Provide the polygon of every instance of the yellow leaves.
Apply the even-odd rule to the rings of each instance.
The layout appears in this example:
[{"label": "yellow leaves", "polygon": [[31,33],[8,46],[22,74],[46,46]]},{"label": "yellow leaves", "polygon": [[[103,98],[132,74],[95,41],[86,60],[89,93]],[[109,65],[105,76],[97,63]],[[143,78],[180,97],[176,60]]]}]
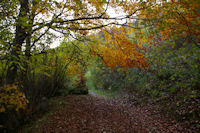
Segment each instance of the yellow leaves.
[{"label": "yellow leaves", "polygon": [[104,9],[103,6],[105,3],[101,0],[88,0],[88,2],[90,5],[91,6],[95,8],[97,13],[101,13]]},{"label": "yellow leaves", "polygon": [[[139,43],[138,46],[141,50],[143,47],[141,43]],[[147,40],[143,40],[143,42],[147,42]]]},{"label": "yellow leaves", "polygon": [[8,108],[9,110],[11,109],[15,109],[17,111],[20,109],[25,109],[26,105],[28,102],[28,101],[25,96],[24,93],[22,93],[16,85],[7,85],[3,87],[2,86],[0,93],[0,112],[5,112]]},{"label": "yellow leaves", "polygon": [[[148,31],[152,30],[153,33],[149,32],[127,27],[119,27],[115,26],[110,29],[103,29],[103,37],[95,40],[95,44],[90,45],[92,52],[102,58],[103,62],[113,69],[115,67],[119,65],[124,68],[133,67],[138,67],[140,68],[148,66],[147,61],[144,55],[144,49],[143,45],[146,44],[152,45],[153,44],[162,44],[158,41],[168,39],[174,35],[182,36],[186,37],[188,35],[198,35],[199,31],[198,27],[200,23],[198,19],[199,15],[197,11],[199,5],[195,0],[191,2],[186,1],[182,2],[181,1],[173,2],[166,1],[162,0],[158,2],[156,0],[141,2],[129,1],[127,0],[123,2],[117,4],[114,0],[110,0],[110,6],[115,7],[114,5],[120,6],[125,12],[130,14],[134,13],[138,9],[143,9],[137,12],[137,16],[132,16],[137,18],[139,22],[145,22],[144,24],[138,23],[138,27],[147,28]],[[84,1],[74,0],[72,5],[68,6],[71,11],[75,13],[75,18],[83,16],[89,12],[87,11],[93,11],[92,13],[98,16],[98,13],[101,13],[105,11],[103,6],[106,2],[105,3],[101,0],[92,0]],[[86,27],[90,27],[92,23],[103,24],[103,21],[93,20],[85,20],[80,23],[84,23]],[[76,64],[72,64],[69,69],[69,73],[74,73],[78,72],[79,68]],[[91,9],[86,9],[82,10],[80,7],[80,3],[82,4],[86,3],[93,8]],[[134,33],[134,41],[129,40],[127,36]],[[79,31],[79,33],[83,35],[88,35],[87,31]],[[133,26],[132,20],[128,20],[128,26]],[[69,24],[72,27],[81,27],[81,25]],[[142,8],[146,6],[147,8]],[[64,6],[63,4],[60,5]]]},{"label": "yellow leaves", "polygon": [[[129,35],[135,32],[135,29],[134,28],[128,28],[127,32]],[[129,25],[130,27],[134,24],[131,23]]]},{"label": "yellow leaves", "polygon": [[42,12],[42,14],[46,15],[46,16],[48,19],[50,15],[49,14],[48,10],[44,9],[40,12]]},{"label": "yellow leaves", "polygon": [[96,39],[95,42],[97,43],[96,45],[92,44],[90,46],[94,54],[98,55],[102,59],[103,63],[110,67],[112,69],[113,69],[117,66],[119,66],[125,69],[127,69],[131,67],[136,67],[141,69],[148,66],[146,62],[147,60],[144,55],[139,51],[144,49],[143,48],[142,44],[137,44],[133,42],[128,39],[127,32],[128,28],[120,27],[121,28],[114,27],[110,30],[104,30],[104,34],[103,32],[105,42],[104,40],[103,42],[102,39]]},{"label": "yellow leaves", "polygon": [[[140,42],[138,43],[143,43],[148,40],[148,44],[152,45],[152,41],[155,44],[161,44],[161,41],[165,40],[165,41],[169,40],[174,37],[184,38],[188,36],[193,36],[193,38],[198,38],[199,28],[200,24],[199,20],[200,14],[199,14],[197,9],[199,9],[200,5],[197,1],[193,0],[187,1],[166,1],[162,0],[158,3],[152,4],[155,5],[150,7],[152,8],[148,8],[140,11],[140,12],[141,13],[136,16],[140,19],[144,19],[144,21],[147,25],[151,25],[151,28],[146,27],[146,29],[152,32],[149,33],[147,38],[151,38],[151,42],[150,39],[146,40],[137,37]],[[142,32],[139,33],[142,34]],[[150,3],[152,2],[147,2]]]},{"label": "yellow leaves", "polygon": [[80,74],[81,73],[79,65],[76,63],[72,62],[68,68],[68,72],[66,73],[67,75]]},{"label": "yellow leaves", "polygon": [[5,112],[5,108],[3,107],[4,106],[0,107],[0,113],[3,112]]}]

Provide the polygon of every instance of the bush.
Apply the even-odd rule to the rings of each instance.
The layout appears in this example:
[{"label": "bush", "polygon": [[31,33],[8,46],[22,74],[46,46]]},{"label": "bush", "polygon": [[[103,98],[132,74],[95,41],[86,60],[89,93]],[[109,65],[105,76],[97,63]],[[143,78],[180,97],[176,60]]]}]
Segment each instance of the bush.
[{"label": "bush", "polygon": [[13,85],[7,85],[5,86],[0,88],[0,113],[3,112],[5,112],[9,110],[14,110],[18,111],[20,109],[25,109],[28,102],[28,101],[25,96],[23,92],[21,92],[19,88],[17,87],[19,86]]},{"label": "bush", "polygon": [[31,57],[30,62],[29,62],[25,72],[22,71],[19,75],[25,75],[19,80],[23,82],[24,88],[23,90],[29,100],[31,105],[35,105],[40,102],[40,100],[44,97],[50,98],[50,97],[54,96],[62,89],[66,89],[67,75],[66,77],[67,69],[67,64],[63,56],[60,56],[58,53],[50,51],[48,53],[34,57]]},{"label": "bush", "polygon": [[103,64],[98,60],[96,63],[96,65],[92,65],[88,70],[85,76],[87,80],[86,85],[90,90],[94,89],[103,90],[116,91],[123,88],[125,84],[124,80],[126,75],[126,71],[123,70],[119,68],[115,68],[114,70],[109,70],[111,69]]},{"label": "bush", "polygon": [[0,88],[0,125],[4,125],[2,126],[7,129],[10,132],[12,132],[16,130],[15,128],[19,127],[23,122],[22,112],[21,111],[25,109],[27,107],[28,101],[25,96],[23,92],[21,90],[20,92],[19,86],[12,84],[14,85],[7,85]]}]

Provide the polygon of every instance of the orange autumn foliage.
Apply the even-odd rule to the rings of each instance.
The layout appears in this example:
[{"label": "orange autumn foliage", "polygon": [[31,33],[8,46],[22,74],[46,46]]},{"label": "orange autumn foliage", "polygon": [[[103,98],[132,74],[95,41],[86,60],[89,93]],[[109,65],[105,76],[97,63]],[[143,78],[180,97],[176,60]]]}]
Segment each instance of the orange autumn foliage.
[{"label": "orange autumn foliage", "polygon": [[[144,23],[149,26],[147,26],[149,34],[148,36],[150,44],[154,43],[155,45],[159,44],[163,41],[167,41],[170,39],[176,39],[181,38],[183,39],[185,43],[194,43],[197,45],[200,41],[200,28],[197,27],[200,27],[200,3],[196,0],[183,0],[185,1],[180,0],[176,1],[172,0],[167,2],[163,0],[156,4],[152,7],[148,9],[144,10],[143,10],[139,13],[143,15],[138,15],[139,19],[144,19]],[[156,31],[152,31],[155,30],[156,28]]]},{"label": "orange autumn foliage", "polygon": [[93,54],[97,55],[102,58],[103,63],[110,67],[112,69],[113,69],[118,66],[119,66],[122,68],[127,69],[131,67],[140,68],[138,69],[143,69],[146,67],[148,67],[147,58],[144,56],[143,51],[144,53],[144,49],[141,44],[135,43],[134,43],[130,40],[127,37],[126,33],[126,29],[122,27],[121,28],[117,28],[115,26],[111,31],[111,32],[106,31],[108,30],[104,30],[104,42],[106,43],[101,43],[103,42],[102,38],[101,40],[97,40],[95,41],[99,44],[95,45],[92,44],[90,45],[93,52]]},{"label": "orange autumn foliage", "polygon": [[[141,69],[148,67],[147,59],[145,56],[145,48],[157,45],[161,45],[165,41],[180,39],[184,40],[184,43],[188,44],[193,43],[199,47],[200,37],[200,29],[196,27],[200,27],[200,7],[200,3],[195,0],[174,1],[174,0],[169,1],[163,0],[159,1],[153,0],[152,1],[142,2],[130,2],[126,1],[127,5],[123,8],[125,12],[131,14],[131,10],[141,9],[136,14],[138,15],[132,20],[131,18],[127,19],[127,24],[126,28],[122,27],[113,27],[110,29],[103,29],[104,39],[96,39],[97,45],[91,45],[93,53],[97,55],[102,58],[103,62],[112,69],[113,69],[117,66],[127,69],[131,67],[135,67]],[[127,35],[132,33],[136,35],[132,38],[135,42],[130,41]],[[133,23],[138,23],[134,28]],[[144,43],[147,46],[143,47]],[[102,40],[104,41],[102,44]],[[95,39],[95,37],[92,38]]]}]

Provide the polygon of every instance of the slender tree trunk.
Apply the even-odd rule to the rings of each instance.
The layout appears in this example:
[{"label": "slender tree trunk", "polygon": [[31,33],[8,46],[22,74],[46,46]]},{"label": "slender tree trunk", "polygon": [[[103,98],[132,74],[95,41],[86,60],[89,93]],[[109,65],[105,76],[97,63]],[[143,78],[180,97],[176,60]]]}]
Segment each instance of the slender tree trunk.
[{"label": "slender tree trunk", "polygon": [[14,41],[13,41],[11,49],[11,56],[9,61],[9,65],[6,77],[5,84],[11,84],[15,82],[17,76],[17,72],[18,66],[20,60],[20,56],[22,45],[24,42],[27,36],[27,32],[28,26],[27,26],[29,11],[28,2],[29,4],[28,0],[20,0],[20,10],[16,23],[16,29]]}]

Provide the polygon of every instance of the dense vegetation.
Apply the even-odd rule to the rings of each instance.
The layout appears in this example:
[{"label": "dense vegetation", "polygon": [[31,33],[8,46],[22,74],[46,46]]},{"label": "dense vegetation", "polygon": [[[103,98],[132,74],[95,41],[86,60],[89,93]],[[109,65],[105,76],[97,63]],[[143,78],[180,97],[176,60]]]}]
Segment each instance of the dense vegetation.
[{"label": "dense vegetation", "polygon": [[[89,90],[94,91],[118,93],[124,96],[129,94],[129,100],[138,100],[140,104],[147,103],[153,103],[159,105],[161,111],[183,122],[188,121],[193,124],[193,128],[199,128],[200,108],[200,38],[199,34],[200,20],[200,5],[199,1],[193,0],[168,1],[164,0],[139,1],[101,0],[74,0],[70,1],[64,0],[59,1],[53,0],[2,0],[0,3],[0,89],[0,129],[12,132],[30,120],[28,118],[35,114],[47,110],[46,102],[53,97],[60,96],[65,96],[71,94],[87,94]],[[59,46],[55,48],[50,48],[51,43],[55,41],[60,35],[63,39]],[[124,16],[112,16],[109,12],[111,8]]]}]

